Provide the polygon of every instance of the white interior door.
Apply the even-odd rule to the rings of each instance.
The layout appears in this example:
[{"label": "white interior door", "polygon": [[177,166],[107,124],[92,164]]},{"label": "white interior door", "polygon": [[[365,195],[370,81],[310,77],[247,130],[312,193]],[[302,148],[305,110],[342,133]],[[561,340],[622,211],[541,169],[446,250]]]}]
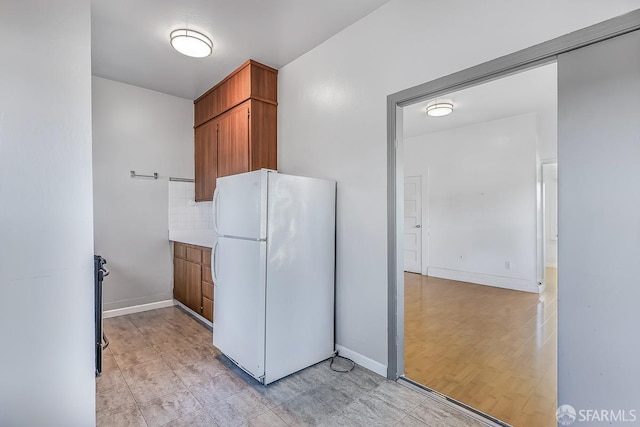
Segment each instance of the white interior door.
[{"label": "white interior door", "polygon": [[422,218],[422,193],[421,176],[414,176],[410,177],[405,177],[404,196],[404,270],[408,272],[421,273],[422,247],[422,226],[421,222]]}]

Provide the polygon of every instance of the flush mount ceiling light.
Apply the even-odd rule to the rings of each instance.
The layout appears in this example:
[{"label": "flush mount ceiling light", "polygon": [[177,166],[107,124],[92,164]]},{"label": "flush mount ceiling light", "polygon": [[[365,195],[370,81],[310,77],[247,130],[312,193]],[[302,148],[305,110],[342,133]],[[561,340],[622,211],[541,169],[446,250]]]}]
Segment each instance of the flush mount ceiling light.
[{"label": "flush mount ceiling light", "polygon": [[453,104],[448,102],[436,102],[427,106],[426,111],[427,115],[434,117],[440,117],[448,115],[452,113],[453,109]]},{"label": "flush mount ceiling light", "polygon": [[192,57],[201,58],[208,56],[212,53],[212,43],[210,39],[201,33],[192,30],[184,29],[180,29],[170,32],[170,42],[173,48],[184,55]]}]

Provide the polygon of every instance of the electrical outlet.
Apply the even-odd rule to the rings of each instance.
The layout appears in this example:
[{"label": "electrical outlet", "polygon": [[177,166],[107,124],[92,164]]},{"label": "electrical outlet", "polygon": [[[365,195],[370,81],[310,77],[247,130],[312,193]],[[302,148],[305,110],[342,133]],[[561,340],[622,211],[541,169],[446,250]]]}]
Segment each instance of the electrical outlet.
[{"label": "electrical outlet", "polygon": [[506,270],[510,270],[511,268],[511,262],[509,261],[505,261],[505,268]]}]

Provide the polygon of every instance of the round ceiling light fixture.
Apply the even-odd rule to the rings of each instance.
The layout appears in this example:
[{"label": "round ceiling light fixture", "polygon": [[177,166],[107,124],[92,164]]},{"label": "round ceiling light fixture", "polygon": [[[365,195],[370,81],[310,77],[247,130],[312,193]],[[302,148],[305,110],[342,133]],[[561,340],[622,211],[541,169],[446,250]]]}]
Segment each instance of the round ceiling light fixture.
[{"label": "round ceiling light fixture", "polygon": [[173,48],[180,53],[191,57],[202,58],[211,55],[212,51],[212,43],[210,39],[203,34],[196,31],[185,29],[178,29],[170,32],[170,42]]},{"label": "round ceiling light fixture", "polygon": [[426,111],[427,115],[434,117],[440,117],[448,115],[452,113],[453,109],[453,104],[449,102],[436,102],[427,106]]}]

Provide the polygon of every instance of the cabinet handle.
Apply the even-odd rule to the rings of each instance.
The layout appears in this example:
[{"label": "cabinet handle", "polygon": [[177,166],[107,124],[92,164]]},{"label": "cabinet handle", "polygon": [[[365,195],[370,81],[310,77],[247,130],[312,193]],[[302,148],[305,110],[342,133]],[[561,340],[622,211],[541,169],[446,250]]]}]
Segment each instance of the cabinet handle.
[{"label": "cabinet handle", "polygon": [[213,223],[214,233],[219,236],[219,188],[215,188],[213,196]]}]

